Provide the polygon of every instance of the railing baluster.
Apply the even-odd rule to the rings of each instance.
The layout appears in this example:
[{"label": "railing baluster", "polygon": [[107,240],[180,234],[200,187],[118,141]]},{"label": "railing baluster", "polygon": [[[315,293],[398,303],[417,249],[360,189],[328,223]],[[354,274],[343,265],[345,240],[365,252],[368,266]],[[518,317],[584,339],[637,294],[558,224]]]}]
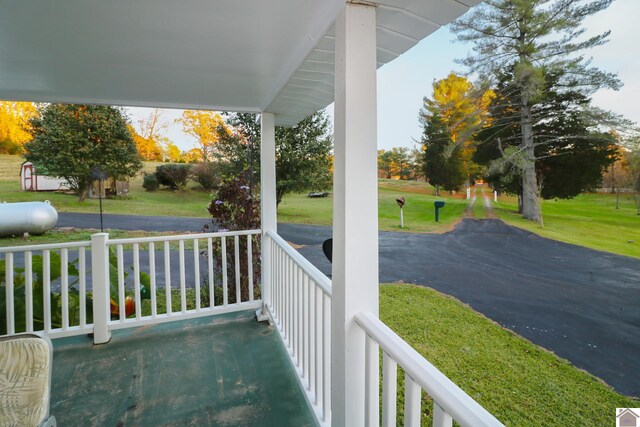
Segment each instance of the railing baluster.
[{"label": "railing baluster", "polygon": [[331,398],[331,367],[330,365],[331,355],[331,299],[328,295],[322,293],[323,305],[323,342],[323,372],[324,376],[323,381],[323,388],[324,392],[323,401],[323,419],[325,422],[329,422],[329,417]]},{"label": "railing baluster", "polygon": [[298,315],[299,311],[297,278],[298,278],[298,268],[296,264],[292,262],[292,278],[291,282],[292,294],[292,301],[291,299],[292,307],[292,349],[296,365],[300,365],[299,355],[298,351],[299,335],[299,320]]},{"label": "railing baluster", "polygon": [[14,272],[13,274],[14,266],[14,253],[8,252],[5,256],[5,275],[6,315],[7,333],[10,335],[15,334],[14,303]]},{"label": "railing baluster", "polygon": [[25,254],[25,299],[26,305],[25,310],[26,332],[34,332],[33,311],[33,267],[32,252],[28,250]]},{"label": "railing baluster", "polygon": [[186,288],[185,269],[184,240],[179,240],[179,263],[180,285],[180,290],[181,310],[182,314],[185,314],[187,309],[186,300]]},{"label": "railing baluster", "polygon": [[50,259],[50,250],[43,250],[43,304],[44,330],[46,333],[50,332],[52,328],[51,321],[51,282]]},{"label": "railing baluster", "polygon": [[397,363],[385,352],[383,352],[383,383],[382,402],[383,406],[382,411],[382,427],[396,427],[397,407]]},{"label": "railing baluster", "polygon": [[278,290],[278,299],[277,315],[279,324],[282,330],[283,326],[283,290],[284,282],[283,284],[282,263],[282,257],[281,252],[278,246],[277,251],[277,272],[275,280],[277,284]]},{"label": "railing baluster", "polygon": [[308,346],[310,333],[309,326],[309,280],[307,275],[301,270],[301,277],[302,279],[300,283],[302,287],[302,302],[303,300],[302,309],[302,333],[301,331],[302,341],[301,345],[302,347],[302,378],[306,380],[307,388],[308,390],[309,386],[308,370],[309,366],[309,350]]},{"label": "railing baluster", "polygon": [[80,247],[79,250],[79,317],[79,324],[80,328],[85,328],[87,320],[86,315],[87,312],[86,307],[86,254],[85,247]]},{"label": "railing baluster", "polygon": [[240,266],[239,243],[239,236],[235,235],[234,238],[234,258],[235,276],[235,280],[236,296],[235,303],[238,304],[241,302],[241,287]]},{"label": "railing baluster", "polygon": [[253,265],[252,242],[252,235],[247,235],[247,269],[249,288],[249,300],[252,301],[254,300],[254,293],[253,270]]},{"label": "railing baluster", "polygon": [[[309,386],[308,388],[310,392],[316,393],[316,349],[316,325],[319,314],[316,308],[316,284],[309,278],[309,304],[308,308],[309,312],[309,330],[308,334],[309,338],[308,340],[309,350],[309,366],[308,370],[309,380]],[[317,396],[315,396],[315,397],[317,401]]]},{"label": "railing baluster", "polygon": [[140,272],[139,249],[139,244],[134,242],[133,249],[133,264],[134,286],[135,313],[136,320],[141,320],[141,293]]},{"label": "railing baluster", "polygon": [[198,239],[193,239],[193,246],[194,268],[194,277],[195,293],[195,297],[196,311],[200,311],[201,307],[200,295],[201,291],[200,286],[200,275],[199,252],[199,243]]},{"label": "railing baluster", "polygon": [[169,241],[164,241],[164,257],[165,279],[165,293],[166,307],[166,315],[169,316],[172,314],[172,305],[171,282],[170,254],[170,246]]},{"label": "railing baluster", "polygon": [[67,330],[69,326],[69,306],[68,283],[69,285],[68,276],[68,251],[66,248],[61,250],[60,272],[61,274],[61,285],[60,283],[61,291],[62,329]]},{"label": "railing baluster", "polygon": [[368,426],[380,426],[379,413],[379,398],[380,394],[379,385],[379,347],[377,343],[367,335],[365,335],[365,423]]},{"label": "railing baluster", "polygon": [[227,254],[226,239],[224,235],[221,238],[222,267],[223,283],[223,306],[228,306],[228,288],[227,265]]},{"label": "railing baluster", "polygon": [[296,273],[294,282],[295,282],[296,293],[297,297],[295,301],[297,315],[296,318],[296,322],[297,326],[296,331],[296,356],[298,364],[302,369],[303,366],[302,343],[302,328],[303,324],[302,315],[302,310],[303,306],[302,299],[302,292],[303,290],[301,286],[302,282],[303,274],[302,270],[297,264],[295,269]]},{"label": "railing baluster", "polygon": [[154,242],[150,242],[148,247],[149,257],[149,265],[150,285],[150,289],[149,289],[151,301],[151,316],[154,320],[157,316],[157,306],[156,283],[155,255],[155,246]]},{"label": "railing baluster", "polygon": [[207,247],[208,269],[208,274],[209,296],[210,300],[209,303],[209,307],[212,308],[215,306],[214,278],[213,261],[213,253],[212,238],[207,238]]},{"label": "railing baluster", "polygon": [[405,371],[405,387],[404,422],[404,427],[420,427],[421,403],[421,388]]},{"label": "railing baluster", "polygon": [[452,417],[448,414],[434,401],[433,404],[433,427],[452,427],[453,423]]},{"label": "railing baluster", "polygon": [[322,383],[324,376],[322,369],[323,369],[323,335],[324,321],[323,317],[324,313],[323,306],[323,293],[319,288],[315,288],[315,296],[316,330],[314,335],[315,339],[315,387],[314,391],[316,399],[316,403],[319,407],[322,403],[323,394]]},{"label": "railing baluster", "polygon": [[123,246],[119,244],[116,251],[117,255],[117,261],[118,283],[118,292],[119,318],[120,322],[124,322],[126,318],[126,314],[125,310],[126,306],[125,299],[124,267],[123,252]]}]

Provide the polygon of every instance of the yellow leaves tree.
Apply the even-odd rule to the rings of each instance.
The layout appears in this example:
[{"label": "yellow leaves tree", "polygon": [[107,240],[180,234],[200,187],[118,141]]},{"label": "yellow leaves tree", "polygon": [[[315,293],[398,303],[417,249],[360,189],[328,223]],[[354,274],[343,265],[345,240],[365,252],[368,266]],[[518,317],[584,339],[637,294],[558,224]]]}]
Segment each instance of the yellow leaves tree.
[{"label": "yellow leaves tree", "polygon": [[168,143],[165,151],[166,157],[170,162],[175,163],[182,162],[183,160],[184,162],[182,153],[180,150],[176,145],[172,143]]},{"label": "yellow leaves tree", "polygon": [[181,118],[176,120],[182,124],[184,132],[195,137],[198,142],[202,154],[202,158],[205,162],[211,159],[214,147],[219,142],[221,130],[230,134],[230,132],[221,115],[213,111],[197,110],[185,110]]},{"label": "yellow leaves tree", "polygon": [[0,101],[0,151],[18,151],[22,145],[32,139],[30,120],[39,114],[37,109],[34,103],[26,102]]},{"label": "yellow leaves tree", "polygon": [[163,158],[163,152],[162,148],[158,142],[154,140],[146,138],[139,134],[133,126],[127,125],[128,128],[132,136],[138,152],[143,159],[149,161],[161,161]]},{"label": "yellow leaves tree", "polygon": [[152,110],[146,118],[138,120],[136,129],[130,126],[130,130],[133,136],[139,153],[145,160],[154,161],[158,161],[163,160],[163,153],[170,141],[163,133],[168,127],[168,123],[162,119],[163,110],[157,108]]},{"label": "yellow leaves tree", "polygon": [[483,91],[475,88],[473,84],[463,77],[451,72],[447,77],[433,83],[433,94],[431,99],[425,97],[420,115],[422,120],[425,124],[435,116],[447,131],[452,143],[447,152],[450,153],[459,147],[465,176],[474,175],[478,172],[477,167],[472,161],[472,157],[474,149],[473,140],[474,135],[487,123],[489,105],[495,96],[494,92],[490,90]]}]

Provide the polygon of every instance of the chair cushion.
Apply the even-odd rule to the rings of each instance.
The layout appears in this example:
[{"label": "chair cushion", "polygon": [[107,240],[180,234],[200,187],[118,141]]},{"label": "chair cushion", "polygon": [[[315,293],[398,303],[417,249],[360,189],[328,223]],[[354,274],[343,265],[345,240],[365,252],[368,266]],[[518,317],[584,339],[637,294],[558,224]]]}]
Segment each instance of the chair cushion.
[{"label": "chair cushion", "polygon": [[37,426],[47,416],[49,397],[50,359],[48,343],[40,338],[29,337],[0,341],[0,426]]}]

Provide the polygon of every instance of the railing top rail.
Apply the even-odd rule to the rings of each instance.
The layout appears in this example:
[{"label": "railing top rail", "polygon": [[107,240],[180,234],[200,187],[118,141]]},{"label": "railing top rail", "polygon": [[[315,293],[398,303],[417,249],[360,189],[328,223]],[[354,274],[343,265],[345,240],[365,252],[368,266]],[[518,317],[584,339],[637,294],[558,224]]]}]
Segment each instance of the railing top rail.
[{"label": "railing top rail", "polygon": [[72,248],[89,247],[92,243],[89,241],[79,241],[77,242],[72,242],[49,244],[27,245],[16,246],[6,247],[0,247],[0,253],[15,252],[40,251],[45,250],[51,250],[68,248]]},{"label": "railing top rail", "polygon": [[442,408],[456,421],[463,426],[504,426],[495,417],[474,400],[401,338],[379,319],[369,312],[361,312],[356,315],[356,322],[370,337],[378,343],[380,347],[400,365],[408,375],[426,391],[434,400]]},{"label": "railing top rail", "polygon": [[112,239],[107,242],[110,245],[124,244],[145,243],[155,242],[174,241],[196,239],[198,239],[240,236],[261,234],[261,230],[257,229],[252,230],[244,230],[223,232],[205,233],[159,236],[135,238]]},{"label": "railing top rail", "polygon": [[268,231],[266,235],[275,241],[294,261],[297,264],[302,268],[324,293],[331,297],[332,293],[332,287],[331,280],[319,270],[276,233]]}]

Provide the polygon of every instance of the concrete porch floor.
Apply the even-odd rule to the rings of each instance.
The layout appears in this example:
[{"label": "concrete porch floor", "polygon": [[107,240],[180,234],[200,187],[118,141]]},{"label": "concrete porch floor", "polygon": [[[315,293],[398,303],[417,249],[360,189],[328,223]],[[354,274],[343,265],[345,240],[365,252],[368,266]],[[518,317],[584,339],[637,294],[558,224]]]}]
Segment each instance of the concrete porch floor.
[{"label": "concrete porch floor", "polygon": [[87,336],[72,337],[53,340],[54,348],[51,411],[61,426],[315,426],[312,413],[304,398],[285,350],[274,328],[265,323],[258,323],[251,311],[114,331],[111,342],[95,347]]}]

